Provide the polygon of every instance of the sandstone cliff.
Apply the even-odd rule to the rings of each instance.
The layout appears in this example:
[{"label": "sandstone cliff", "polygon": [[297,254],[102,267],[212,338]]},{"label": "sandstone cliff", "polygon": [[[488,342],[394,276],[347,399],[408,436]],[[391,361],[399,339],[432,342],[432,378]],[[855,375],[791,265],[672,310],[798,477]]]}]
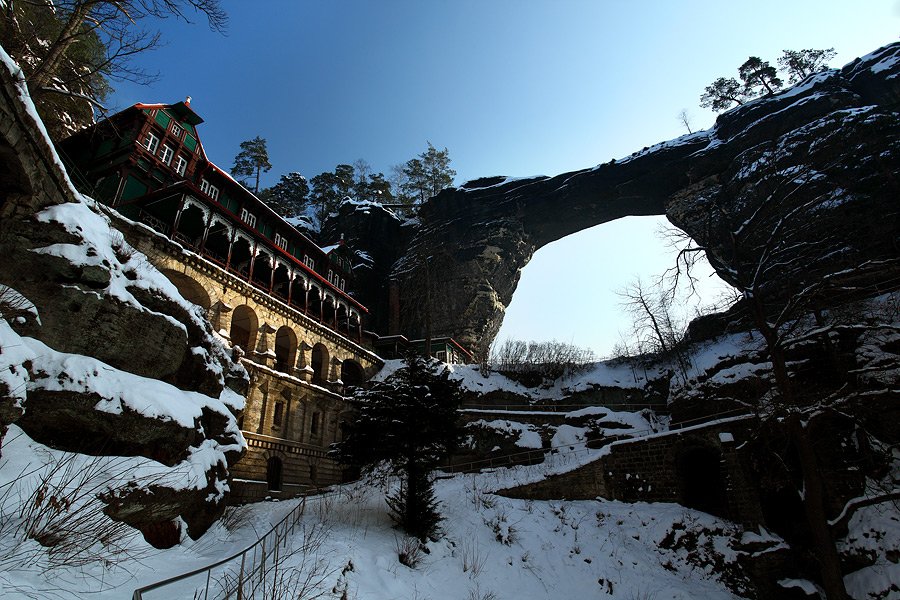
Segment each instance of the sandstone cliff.
[{"label": "sandstone cliff", "polygon": [[[28,97],[20,72],[5,54],[0,54],[0,154],[4,168],[0,183],[0,393],[0,445],[13,436],[21,453],[42,445],[64,452],[34,457],[33,474],[43,461],[71,455],[80,469],[91,463],[89,456],[131,457],[109,473],[107,481],[82,510],[103,512],[140,530],[156,546],[172,546],[184,535],[199,537],[225,509],[228,467],[242,455],[246,446],[234,416],[242,409],[247,373],[216,339],[201,309],[183,299],[172,285],[114,229],[98,205],[76,192],[57,158]],[[16,475],[3,471],[3,482]]]}]

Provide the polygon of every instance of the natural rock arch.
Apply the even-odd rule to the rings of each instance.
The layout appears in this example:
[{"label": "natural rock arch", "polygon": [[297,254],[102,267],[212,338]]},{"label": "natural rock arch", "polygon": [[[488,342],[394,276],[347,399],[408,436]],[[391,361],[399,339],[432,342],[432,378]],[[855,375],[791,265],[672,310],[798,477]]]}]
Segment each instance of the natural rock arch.
[{"label": "natural rock arch", "polygon": [[[336,223],[348,240],[374,259],[370,272],[382,274],[382,286],[374,281],[362,303],[375,308],[375,331],[412,337],[451,336],[481,357],[487,352],[501,324],[522,270],[537,249],[572,233],[626,216],[664,215],[698,242],[721,278],[738,286],[732,274],[734,255],[726,212],[752,214],[765,195],[740,203],[766,174],[752,172],[764,151],[776,152],[780,169],[800,168],[815,173],[817,185],[793,195],[786,211],[804,203],[825,186],[853,201],[856,208],[841,225],[841,235],[828,236],[850,249],[832,246],[821,251],[837,258],[827,264],[837,272],[866,262],[866,284],[886,286],[900,277],[895,244],[900,228],[894,207],[900,162],[900,43],[894,43],[840,69],[819,74],[782,93],[750,102],[720,115],[714,127],[644,149],[626,158],[556,176],[519,179],[483,178],[443,192],[421,205],[415,225],[392,222],[383,213],[344,206]],[[815,282],[829,274],[812,268],[800,277]],[[767,236],[771,220],[758,225],[754,235]],[[823,232],[809,227],[810,240],[821,239]],[[394,246],[373,240],[373,232]],[[816,223],[816,215],[810,211],[808,222]]]}]

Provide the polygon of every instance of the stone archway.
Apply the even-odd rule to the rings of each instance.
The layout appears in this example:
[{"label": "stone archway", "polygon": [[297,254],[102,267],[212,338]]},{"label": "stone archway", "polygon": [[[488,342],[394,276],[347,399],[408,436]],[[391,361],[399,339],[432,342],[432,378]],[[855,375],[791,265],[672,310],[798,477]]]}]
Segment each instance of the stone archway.
[{"label": "stone archway", "polygon": [[346,386],[357,386],[363,383],[365,379],[364,370],[358,362],[352,359],[347,359],[342,362],[340,376],[342,383]]},{"label": "stone archway", "polygon": [[296,360],[296,353],[298,345],[296,333],[290,327],[282,326],[275,332],[275,366],[276,370],[289,374]]},{"label": "stone archway", "polygon": [[187,300],[202,307],[204,310],[209,310],[212,303],[209,295],[204,286],[189,276],[177,271],[170,269],[162,269],[161,271],[175,286],[183,297]]},{"label": "stone archway", "polygon": [[257,333],[259,326],[259,321],[257,316],[253,309],[246,305],[241,305],[232,312],[231,324],[229,332],[229,336],[233,345],[238,346],[246,353],[252,352],[255,348]]},{"label": "stone archway", "polygon": [[313,381],[324,382],[328,380],[330,361],[329,352],[325,345],[321,343],[317,343],[312,350],[312,357],[311,361],[313,370]]}]

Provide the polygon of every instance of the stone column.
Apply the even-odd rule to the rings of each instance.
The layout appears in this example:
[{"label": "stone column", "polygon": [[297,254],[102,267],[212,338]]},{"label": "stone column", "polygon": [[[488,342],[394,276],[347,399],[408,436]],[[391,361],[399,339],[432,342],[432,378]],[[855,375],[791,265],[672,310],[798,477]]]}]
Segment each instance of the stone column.
[{"label": "stone column", "polygon": [[225,318],[234,308],[221,300],[217,300],[210,308],[211,322],[215,331],[221,336],[230,341],[230,332],[226,326]]},{"label": "stone column", "polygon": [[312,347],[304,341],[301,341],[297,350],[297,362],[294,370],[296,375],[301,379],[307,382],[311,381],[313,377],[314,371],[307,361],[307,353],[311,351]]},{"label": "stone column", "polygon": [[267,323],[263,323],[258,330],[256,350],[253,353],[253,360],[258,363],[268,367],[272,367],[276,358],[273,350],[271,349],[274,345],[270,339],[276,330]]},{"label": "stone column", "polygon": [[340,378],[341,368],[343,361],[336,357],[332,357],[331,362],[331,366],[329,380],[330,382],[335,383],[341,384],[342,382]]}]

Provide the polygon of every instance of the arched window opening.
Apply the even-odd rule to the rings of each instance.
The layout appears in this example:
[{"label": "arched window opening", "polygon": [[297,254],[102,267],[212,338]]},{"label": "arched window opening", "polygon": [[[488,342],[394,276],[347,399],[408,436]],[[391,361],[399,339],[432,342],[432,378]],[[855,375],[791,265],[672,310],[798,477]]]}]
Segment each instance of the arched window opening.
[{"label": "arched window opening", "polygon": [[201,209],[193,204],[189,204],[183,209],[173,239],[186,247],[193,249],[198,249],[202,241],[206,223],[206,218]]},{"label": "arched window opening", "polygon": [[232,314],[231,324],[229,333],[232,344],[240,347],[246,354],[255,349],[256,335],[259,326],[257,317],[254,311],[249,307],[245,305],[241,305],[234,310]]},{"label": "arched window opening", "polygon": [[236,273],[245,279],[249,279],[250,265],[252,257],[252,248],[250,242],[242,237],[238,237],[235,241],[231,248],[231,257],[229,263],[229,270]]},{"label": "arched window opening", "polygon": [[287,302],[290,285],[290,275],[287,266],[280,262],[276,262],[276,266],[273,279],[273,294],[280,298],[282,301]]},{"label": "arched window opening", "polygon": [[214,221],[207,235],[206,241],[203,245],[203,255],[225,267],[228,258],[230,243],[230,230],[228,226],[218,221]]},{"label": "arched window opening", "polygon": [[254,261],[251,284],[252,283],[267,291],[270,289],[272,281],[271,280],[273,272],[272,265],[273,258],[268,252],[262,251],[257,254]]},{"label": "arched window opening", "polygon": [[313,347],[312,356],[313,380],[319,382],[323,382],[328,380],[329,354],[327,349],[323,344],[319,343]]},{"label": "arched window opening", "polygon": [[341,370],[341,380],[345,386],[357,386],[364,382],[364,372],[360,364],[354,360],[350,359],[342,361]]},{"label": "arched window opening", "polygon": [[286,326],[282,326],[277,330],[275,338],[275,354],[276,358],[275,365],[276,370],[286,373],[290,373],[295,360],[297,345],[297,338],[292,329]]},{"label": "arched window opening", "polygon": [[284,402],[277,401],[274,406],[273,411],[272,423],[273,427],[280,427],[282,424],[284,412]]},{"label": "arched window opening", "polygon": [[317,465],[313,464],[309,464],[309,475],[310,481],[314,484],[316,484],[318,480],[318,472]]},{"label": "arched window opening", "polygon": [[281,491],[282,487],[282,462],[280,458],[273,456],[268,459],[267,464],[267,482],[269,491]]}]

